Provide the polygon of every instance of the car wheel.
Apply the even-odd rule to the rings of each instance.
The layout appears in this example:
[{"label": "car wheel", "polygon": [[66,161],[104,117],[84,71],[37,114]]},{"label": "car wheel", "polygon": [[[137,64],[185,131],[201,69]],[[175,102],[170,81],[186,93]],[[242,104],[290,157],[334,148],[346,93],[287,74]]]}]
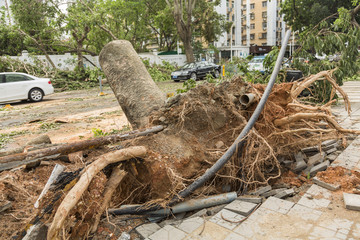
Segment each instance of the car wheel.
[{"label": "car wheel", "polygon": [[29,91],[29,100],[33,102],[38,102],[42,100],[44,95],[42,90],[38,88],[34,88]]},{"label": "car wheel", "polygon": [[190,78],[191,79],[196,81],[197,77],[196,73],[191,73]]},{"label": "car wheel", "polygon": [[218,70],[215,70],[214,72],[214,76],[215,78],[219,78],[220,74]]},{"label": "car wheel", "polygon": [[174,80],[174,82],[179,82],[181,80]]}]

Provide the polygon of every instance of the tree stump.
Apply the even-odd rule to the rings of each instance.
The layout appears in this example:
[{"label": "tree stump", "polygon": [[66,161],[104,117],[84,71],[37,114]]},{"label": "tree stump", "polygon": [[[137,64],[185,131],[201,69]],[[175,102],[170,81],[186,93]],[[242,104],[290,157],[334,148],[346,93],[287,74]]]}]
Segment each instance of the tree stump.
[{"label": "tree stump", "polygon": [[151,77],[143,63],[129,41],[123,40],[118,40],[108,43],[102,50],[99,57],[100,64],[119,103],[127,118],[133,127],[134,128],[140,128],[145,127],[148,123],[148,117],[150,113],[159,109],[164,103],[166,99],[165,95],[157,86]]}]

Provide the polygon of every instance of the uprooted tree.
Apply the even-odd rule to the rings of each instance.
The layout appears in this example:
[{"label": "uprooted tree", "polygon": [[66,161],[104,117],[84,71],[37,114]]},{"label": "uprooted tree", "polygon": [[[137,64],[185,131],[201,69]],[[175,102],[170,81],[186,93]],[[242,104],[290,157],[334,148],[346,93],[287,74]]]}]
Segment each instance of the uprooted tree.
[{"label": "uprooted tree", "polygon": [[[104,149],[105,154],[96,156],[93,162],[83,169],[62,175],[55,186],[41,199],[38,215],[29,223],[34,226],[45,227],[44,222],[51,222],[47,235],[48,239],[74,238],[83,237],[95,232],[99,222],[99,218],[108,207],[118,207],[124,204],[144,204],[149,207],[156,203],[164,207],[180,191],[193,182],[207,171],[227,149],[247,123],[264,91],[265,85],[245,83],[240,77],[217,85],[206,83],[185,93],[174,97],[166,101],[155,85],[149,90],[147,84],[149,79],[128,41],[114,41],[105,46],[100,57],[100,61],[119,102],[134,127],[148,127],[160,124],[166,129],[158,133],[121,142],[122,150],[112,151],[108,148]],[[311,105],[301,102],[298,97],[301,92],[315,82],[324,79],[343,95],[346,109],[350,111],[349,101],[345,93],[337,85],[332,71],[323,71],[300,82],[294,83],[284,83],[275,85],[262,113],[254,127],[247,136],[245,145],[235,153],[227,164],[209,181],[192,193],[192,198],[222,192],[227,188],[241,193],[260,185],[266,184],[280,176],[282,170],[277,158],[281,156],[288,156],[304,147],[320,144],[325,139],[342,138],[349,133],[359,134],[360,131],[343,129],[335,120],[330,111],[332,100],[324,105]],[[252,93],[255,97],[253,103],[245,106],[239,103],[242,95]],[[116,181],[114,176],[118,176],[122,180]]]},{"label": "uprooted tree", "polygon": [[[122,108],[134,127],[148,127],[161,124],[165,129],[158,133],[120,142],[122,150],[113,151],[109,148],[102,149],[105,154],[98,154],[93,162],[82,169],[66,174],[56,182],[60,184],[43,197],[38,214],[31,222],[35,227],[51,221],[47,234],[48,239],[72,238],[83,237],[95,232],[99,222],[99,217],[107,207],[118,207],[124,204],[145,204],[143,208],[150,207],[157,204],[165,207],[181,191],[205,173],[224,153],[247,123],[266,87],[260,84],[249,84],[239,77],[216,85],[208,83],[202,84],[186,93],[178,95],[166,101],[149,77],[128,42],[124,41],[115,41],[105,46],[100,57],[101,64],[112,88]],[[303,90],[320,81],[326,81],[331,85],[333,94],[336,90],[343,96],[346,110],[351,111],[349,100],[336,82],[335,69],[318,72],[298,82],[283,83],[275,85],[256,124],[246,137],[245,145],[236,151],[224,167],[217,172],[215,176],[203,185],[193,191],[192,197],[218,193],[228,189],[242,193],[259,185],[267,184],[281,175],[282,169],[278,160],[278,156],[289,156],[304,147],[318,145],[325,139],[345,139],[345,134],[359,134],[360,131],[344,129],[337,123],[331,112],[331,104],[335,102],[331,93],[329,102],[319,105],[303,102],[299,96]],[[254,103],[245,105],[239,103],[240,98],[246,94],[253,94]],[[114,176],[120,176],[122,181],[114,181]],[[108,195],[112,195],[110,203]]]}]

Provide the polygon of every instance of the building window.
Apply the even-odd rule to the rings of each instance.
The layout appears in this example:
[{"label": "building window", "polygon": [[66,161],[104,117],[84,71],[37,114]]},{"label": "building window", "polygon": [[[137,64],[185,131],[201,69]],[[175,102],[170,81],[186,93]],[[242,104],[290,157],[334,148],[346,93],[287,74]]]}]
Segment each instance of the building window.
[{"label": "building window", "polygon": [[255,7],[255,3],[251,3],[253,4],[250,4],[250,9],[254,9]]},{"label": "building window", "polygon": [[267,17],[267,12],[265,11],[263,12],[262,13],[262,17],[265,18]]},{"label": "building window", "polygon": [[267,37],[267,33],[262,33],[261,37],[263,38],[261,39],[266,39]]},{"label": "building window", "polygon": [[236,7],[235,6],[235,4],[233,0],[232,2],[232,8]]},{"label": "building window", "polygon": [[266,29],[267,27],[267,22],[263,22],[262,25],[263,29]]},{"label": "building window", "polygon": [[231,14],[227,13],[227,18],[230,22],[230,15]]},{"label": "building window", "polygon": [[255,34],[250,34],[250,40],[254,40],[255,38]]},{"label": "building window", "polygon": [[262,7],[267,7],[267,1],[263,1],[262,3]]},{"label": "building window", "polygon": [[254,13],[250,13],[250,19],[253,20],[255,19],[255,14]]},{"label": "building window", "polygon": [[235,14],[232,14],[232,20],[234,23],[235,19]]},{"label": "building window", "polygon": [[250,25],[250,29],[255,29],[255,24],[253,23],[251,24]]}]

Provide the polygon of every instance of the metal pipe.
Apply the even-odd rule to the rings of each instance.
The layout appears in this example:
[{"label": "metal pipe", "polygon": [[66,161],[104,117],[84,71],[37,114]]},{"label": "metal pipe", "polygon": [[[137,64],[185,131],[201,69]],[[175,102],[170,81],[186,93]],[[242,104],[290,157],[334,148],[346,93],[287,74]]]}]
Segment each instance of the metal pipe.
[{"label": "metal pipe", "polygon": [[[204,183],[210,180],[230,159],[237,150],[241,150],[241,148],[244,144],[247,135],[256,122],[264,107],[266,103],[278,75],[287,46],[287,44],[291,34],[291,30],[288,30],[283,41],[274,69],[271,75],[270,79],[261,99],[248,122],[240,134],[234,142],[217,162],[202,175],[186,188],[173,197],[169,204],[171,206],[175,204],[191,194],[193,192],[200,187],[204,185]],[[161,209],[162,207],[155,204],[146,210],[144,206],[123,209],[116,214],[129,214],[129,212],[137,212],[138,214]]]},{"label": "metal pipe", "polygon": [[246,108],[250,106],[256,99],[255,95],[251,93],[249,94],[247,94],[241,95],[239,100],[241,105],[242,105]]},{"label": "metal pipe", "polygon": [[[227,193],[215,195],[200,199],[194,199],[180,203],[170,208],[162,209],[155,211],[153,211],[146,214],[154,217],[161,216],[167,216],[179,213],[192,211],[201,209],[229,203],[235,200],[237,196],[236,192]],[[129,204],[128,206],[123,206],[118,209],[109,209],[107,213],[117,215],[117,213],[123,209],[128,208]],[[136,214],[139,212],[133,212],[127,214]],[[132,208],[135,205],[130,205]],[[136,205],[135,206],[139,207],[141,205]]]}]

